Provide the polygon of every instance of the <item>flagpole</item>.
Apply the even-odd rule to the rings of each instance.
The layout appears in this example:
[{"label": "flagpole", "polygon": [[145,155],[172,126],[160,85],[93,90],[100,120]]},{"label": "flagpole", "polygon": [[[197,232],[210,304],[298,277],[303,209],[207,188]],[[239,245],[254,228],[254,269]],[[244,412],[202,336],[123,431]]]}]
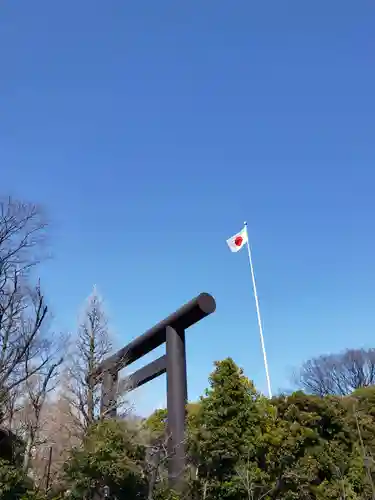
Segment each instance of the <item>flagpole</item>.
[{"label": "flagpole", "polygon": [[272,398],[272,393],[268,365],[266,352],[261,318],[256,283],[253,264],[251,251],[249,241],[247,227],[247,222],[244,222],[246,233],[246,244],[248,252],[249,263],[251,272],[252,281],[254,297],[255,301],[257,317],[262,350],[267,383],[268,389],[269,398]]}]

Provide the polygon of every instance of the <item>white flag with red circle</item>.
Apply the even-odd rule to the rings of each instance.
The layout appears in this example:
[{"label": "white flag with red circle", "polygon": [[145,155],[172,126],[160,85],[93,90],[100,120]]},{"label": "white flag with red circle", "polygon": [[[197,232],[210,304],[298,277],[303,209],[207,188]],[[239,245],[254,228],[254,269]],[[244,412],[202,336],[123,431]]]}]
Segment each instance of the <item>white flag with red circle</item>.
[{"label": "white flag with red circle", "polygon": [[229,248],[232,252],[237,252],[247,243],[248,239],[247,229],[245,226],[241,231],[230,238],[227,241]]}]

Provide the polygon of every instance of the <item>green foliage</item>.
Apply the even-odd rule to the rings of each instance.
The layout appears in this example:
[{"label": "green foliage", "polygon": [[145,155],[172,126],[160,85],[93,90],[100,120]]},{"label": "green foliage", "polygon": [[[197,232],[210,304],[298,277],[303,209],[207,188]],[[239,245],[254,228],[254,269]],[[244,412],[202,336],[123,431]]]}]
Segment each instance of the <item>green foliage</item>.
[{"label": "green foliage", "polygon": [[72,485],[72,498],[80,498],[84,495],[92,495],[102,489],[105,485],[109,487],[112,494],[120,498],[126,495],[130,498],[142,498],[146,491],[146,484],[142,474],[142,463],[144,459],[145,451],[144,447],[138,443],[136,431],[127,428],[126,423],[118,421],[104,421],[96,424],[91,427],[84,441],[82,449],[74,450],[71,459],[66,467],[66,478]]},{"label": "green foliage", "polygon": [[1,500],[13,500],[17,498],[20,498],[24,500],[32,500],[33,493],[31,491],[33,486],[30,480],[25,476],[20,467],[17,467],[4,460],[0,459],[0,496]]},{"label": "green foliage", "polygon": [[145,428],[150,431],[154,439],[157,440],[161,438],[165,435],[167,422],[167,409],[157,409],[151,416],[145,420],[144,425]]},{"label": "green foliage", "polygon": [[362,390],[349,398],[343,398],[308,396],[301,392],[269,401],[257,394],[253,386],[231,359],[216,363],[216,369],[210,378],[210,386],[201,402],[195,439],[189,451],[194,453],[199,473],[192,486],[196,498],[241,500],[246,499],[269,499],[288,500],[304,498],[321,500],[326,499],[366,500],[372,498],[375,490],[372,466],[375,462],[371,458],[375,452],[375,423],[372,412],[375,390]]},{"label": "green foliage", "polygon": [[[71,490],[70,500],[91,498],[106,485],[118,500],[148,498],[150,485],[153,489],[153,500],[269,500],[369,500],[375,498],[375,387],[361,388],[344,397],[321,397],[298,392],[270,400],[260,395],[233,360],[229,358],[215,364],[215,369],[209,379],[209,387],[199,402],[187,404],[187,429],[186,440],[187,464],[185,492],[179,496],[167,488],[167,461],[166,442],[167,410],[156,410],[140,427],[127,425],[126,421],[109,421],[99,422],[89,428],[80,448],[72,450],[70,459],[66,465],[63,490]],[[48,500],[33,489],[29,479],[24,476],[17,464],[3,461],[0,465],[0,500]],[[147,453],[147,447],[161,450],[157,469]],[[151,470],[158,471],[156,483],[152,479]]]},{"label": "green foliage", "polygon": [[[342,398],[307,396],[302,393],[296,393],[287,398],[281,398],[274,402],[278,408],[277,429],[279,442],[275,442],[272,451],[275,466],[271,468],[272,473],[279,481],[277,489],[278,498],[327,498],[365,499],[373,497],[369,494],[374,486],[371,472],[367,473],[358,433],[356,419],[352,411],[348,411],[347,402]],[[372,423],[372,436],[375,429]]]},{"label": "green foliage", "polygon": [[153,499],[151,500],[181,500],[186,497],[182,495],[180,495],[174,491],[170,490],[165,483],[162,483],[157,486],[153,494]]},{"label": "green foliage", "polygon": [[[144,421],[144,427],[152,433],[156,437],[162,437],[166,434],[167,420],[167,409],[157,409],[153,414]],[[186,405],[187,419],[187,428],[189,429],[195,427],[198,416],[199,418],[200,407],[200,403],[190,403]]]},{"label": "green foliage", "polygon": [[256,477],[261,477],[263,473],[258,469],[257,445],[261,440],[259,421],[261,416],[259,410],[263,405],[257,405],[260,398],[253,385],[244,375],[241,369],[229,358],[223,361],[215,363],[216,368],[209,378],[210,386],[205,395],[201,400],[200,411],[197,421],[198,426],[195,438],[195,454],[198,460],[198,467],[202,480],[201,489],[205,489],[206,498],[237,498],[243,488],[238,473],[239,469],[246,470],[245,475],[251,474]]}]

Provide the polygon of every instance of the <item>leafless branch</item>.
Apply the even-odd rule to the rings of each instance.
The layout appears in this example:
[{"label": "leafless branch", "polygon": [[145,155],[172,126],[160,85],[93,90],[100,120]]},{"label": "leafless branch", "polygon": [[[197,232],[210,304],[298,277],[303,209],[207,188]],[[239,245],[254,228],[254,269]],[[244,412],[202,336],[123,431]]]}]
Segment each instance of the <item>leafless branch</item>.
[{"label": "leafless branch", "polygon": [[[46,320],[47,308],[39,283],[35,287],[29,285],[31,269],[41,260],[41,244],[45,238],[46,223],[44,222],[39,208],[34,205],[19,203],[9,198],[0,201],[0,395],[3,405],[10,396],[11,391],[24,382],[30,374],[25,373],[25,359],[37,359],[43,344],[43,326]],[[39,363],[34,364],[34,374],[44,365],[41,358]]]},{"label": "leafless branch", "polygon": [[88,300],[80,320],[77,336],[72,347],[66,372],[66,388],[65,393],[71,408],[71,415],[75,419],[77,426],[83,433],[100,415],[100,386],[89,375],[103,360],[110,352],[112,348],[108,326],[108,321],[104,309],[102,300],[95,287]]},{"label": "leafless branch", "polygon": [[310,393],[321,396],[330,395],[328,394],[344,396],[361,387],[367,387],[375,383],[375,349],[349,349],[342,353],[331,355],[324,355],[310,360],[304,363],[298,375],[299,382],[302,387]]},{"label": "leafless branch", "polygon": [[26,472],[29,468],[33,453],[43,442],[42,432],[44,423],[42,416],[45,402],[48,394],[55,390],[58,382],[59,370],[63,360],[61,353],[63,343],[56,342],[44,338],[44,342],[39,345],[37,355],[31,356],[27,354],[24,360],[24,382],[16,387],[23,388],[18,394],[18,398],[19,410],[15,417],[13,415],[13,426],[17,432],[22,438],[26,444],[24,459],[24,469]]}]

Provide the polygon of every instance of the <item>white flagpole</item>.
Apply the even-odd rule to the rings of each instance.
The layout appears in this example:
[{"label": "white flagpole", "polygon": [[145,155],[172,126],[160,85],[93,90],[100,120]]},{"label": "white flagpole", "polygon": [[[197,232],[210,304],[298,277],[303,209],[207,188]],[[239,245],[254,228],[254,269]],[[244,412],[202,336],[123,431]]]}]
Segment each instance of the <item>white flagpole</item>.
[{"label": "white flagpole", "polygon": [[247,240],[246,244],[248,252],[249,261],[251,273],[252,278],[253,290],[255,301],[258,323],[260,337],[265,369],[269,398],[272,398],[272,393],[268,365],[266,352],[261,318],[256,283],[253,265],[251,252],[248,235],[247,226],[247,222],[244,223],[246,232]]}]

